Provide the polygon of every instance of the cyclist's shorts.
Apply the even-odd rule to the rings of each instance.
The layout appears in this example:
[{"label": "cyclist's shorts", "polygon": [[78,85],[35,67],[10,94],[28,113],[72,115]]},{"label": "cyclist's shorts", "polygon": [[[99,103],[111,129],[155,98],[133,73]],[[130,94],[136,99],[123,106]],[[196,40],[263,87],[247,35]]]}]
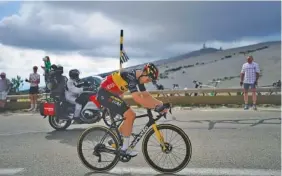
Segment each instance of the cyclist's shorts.
[{"label": "cyclist's shorts", "polygon": [[102,106],[109,109],[112,113],[121,115],[122,116],[130,107],[127,103],[118,96],[102,88],[100,88],[97,93],[97,99]]}]

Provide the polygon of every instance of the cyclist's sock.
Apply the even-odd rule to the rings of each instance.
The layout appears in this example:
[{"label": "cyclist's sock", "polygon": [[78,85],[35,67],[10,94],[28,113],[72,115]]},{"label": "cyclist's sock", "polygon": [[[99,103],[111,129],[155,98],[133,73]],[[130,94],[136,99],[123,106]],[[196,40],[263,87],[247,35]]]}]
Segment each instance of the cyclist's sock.
[{"label": "cyclist's sock", "polygon": [[130,141],[130,137],[125,137],[124,135],[123,140],[124,138],[123,143],[122,150],[127,150],[129,146]]}]

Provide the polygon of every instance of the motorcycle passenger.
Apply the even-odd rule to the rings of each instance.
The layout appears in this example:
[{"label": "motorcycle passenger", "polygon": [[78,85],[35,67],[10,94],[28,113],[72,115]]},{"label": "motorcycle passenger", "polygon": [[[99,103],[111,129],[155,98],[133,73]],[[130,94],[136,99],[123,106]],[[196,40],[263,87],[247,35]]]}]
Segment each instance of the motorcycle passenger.
[{"label": "motorcycle passenger", "polygon": [[82,106],[81,104],[77,103],[76,99],[77,99],[79,95],[83,92],[83,88],[81,87],[79,87],[79,77],[80,73],[79,70],[75,69],[73,69],[69,71],[69,80],[67,81],[67,85],[65,93],[65,97],[68,102],[75,105],[75,110],[73,118],[76,119],[77,119],[80,117],[80,113]]}]

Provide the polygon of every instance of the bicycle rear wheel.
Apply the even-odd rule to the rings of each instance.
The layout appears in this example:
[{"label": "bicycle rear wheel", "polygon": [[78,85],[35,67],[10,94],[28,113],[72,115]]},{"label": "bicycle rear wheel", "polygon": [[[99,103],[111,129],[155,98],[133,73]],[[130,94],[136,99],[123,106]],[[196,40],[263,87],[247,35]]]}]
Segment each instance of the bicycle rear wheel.
[{"label": "bicycle rear wheel", "polygon": [[[110,129],[103,126],[95,126],[87,129],[83,132],[79,138],[77,146],[77,151],[80,159],[85,166],[90,169],[95,171],[100,172],[108,171],[115,167],[119,160],[119,151],[118,153],[119,144],[118,140],[116,136]],[[94,145],[86,150],[90,151],[90,154],[92,154],[91,158],[97,157],[98,162],[96,165],[92,164],[88,161],[83,153],[84,148],[83,150],[84,139],[92,135],[90,139],[91,141]],[[107,161],[109,157],[103,156],[101,155],[103,154],[110,154],[114,156],[112,161]],[[95,145],[92,139],[94,138],[100,138],[102,139],[98,140],[97,144]],[[110,163],[106,166],[100,167],[101,164],[106,162]],[[112,145],[108,144],[111,139],[112,143]]]},{"label": "bicycle rear wheel", "polygon": [[[161,146],[157,139],[153,136],[154,132],[153,128],[150,129],[146,134],[143,141],[142,146],[142,151],[145,159],[148,164],[155,170],[161,173],[168,174],[172,174],[180,171],[186,167],[189,162],[191,158],[192,152],[192,146],[189,138],[185,132],[177,126],[169,124],[159,124],[161,125],[157,125],[157,129],[159,130],[162,135],[164,139],[165,145],[167,149],[166,151],[163,151]],[[177,155],[177,153],[180,153],[182,149],[181,148],[185,148],[185,152],[181,155],[183,158],[181,162],[179,163],[174,167],[169,168],[165,168],[165,164],[156,165],[158,164],[152,160],[160,158],[165,158],[166,162],[168,163],[172,163],[172,160],[177,161],[178,158],[181,158],[174,155],[168,155],[173,153],[174,151]],[[183,142],[184,140],[183,145],[175,144],[180,139],[177,139],[176,135],[179,135]],[[156,145],[155,148],[153,145],[149,145],[149,139],[153,139],[154,137],[156,142],[152,143]],[[151,153],[154,153],[150,155],[148,151],[149,148],[157,149]],[[177,133],[173,135],[168,133],[167,130],[169,130],[175,133]],[[171,141],[167,140],[171,139]]]}]

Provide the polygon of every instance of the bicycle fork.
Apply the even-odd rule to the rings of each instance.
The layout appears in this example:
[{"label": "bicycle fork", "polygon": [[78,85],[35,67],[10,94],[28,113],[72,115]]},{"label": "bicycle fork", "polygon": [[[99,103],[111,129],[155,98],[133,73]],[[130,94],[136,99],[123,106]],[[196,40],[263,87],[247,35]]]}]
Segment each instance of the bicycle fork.
[{"label": "bicycle fork", "polygon": [[163,135],[162,134],[157,128],[157,126],[155,122],[152,126],[153,129],[157,138],[159,143],[161,144],[162,148],[163,151],[167,149],[166,148]]}]

